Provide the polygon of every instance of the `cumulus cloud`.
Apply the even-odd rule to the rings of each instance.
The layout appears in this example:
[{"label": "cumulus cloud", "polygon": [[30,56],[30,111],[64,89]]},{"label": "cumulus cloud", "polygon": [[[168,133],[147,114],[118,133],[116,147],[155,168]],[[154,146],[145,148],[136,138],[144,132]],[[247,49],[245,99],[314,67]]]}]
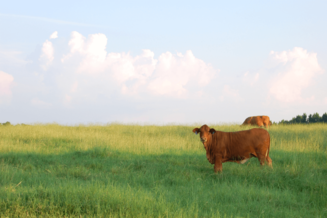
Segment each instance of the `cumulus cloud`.
[{"label": "cumulus cloud", "polygon": [[92,74],[100,72],[104,69],[105,65],[105,61],[107,53],[106,51],[107,39],[104,34],[93,34],[86,38],[81,34],[75,31],[72,31],[71,38],[68,44],[70,48],[70,54],[64,55],[62,59],[62,63],[70,64],[69,60],[75,55],[80,57],[79,61],[77,62],[78,66],[77,71]]},{"label": "cumulus cloud", "polygon": [[272,96],[279,101],[284,102],[289,102],[300,101],[304,100],[302,96],[302,90],[314,84],[313,78],[318,75],[322,73],[322,70],[318,63],[317,57],[317,53],[308,52],[302,48],[296,47],[290,51],[276,52],[272,51],[270,54],[271,56],[271,60],[274,65],[274,72],[277,73],[271,84],[269,91],[271,96]]},{"label": "cumulus cloud", "polygon": [[50,39],[54,39],[58,38],[58,32],[57,31],[53,32],[50,36]]},{"label": "cumulus cloud", "polygon": [[48,68],[51,64],[54,59],[54,48],[52,42],[51,42],[47,40],[43,43],[42,50],[42,52],[40,57],[39,60],[41,63],[41,67],[44,69],[42,70],[47,70]]},{"label": "cumulus cloud", "polygon": [[[214,76],[216,72],[211,65],[195,57],[190,49],[184,55],[181,53],[173,54],[169,52],[163,53],[155,60],[154,53],[148,49],[144,49],[140,55],[133,56],[128,53],[109,53],[106,51],[107,39],[104,34],[93,34],[86,37],[75,31],[71,35],[68,45],[70,49],[68,54],[63,55],[61,61],[64,66],[69,66],[75,74],[74,78],[71,82],[78,85],[79,92],[85,90],[86,86],[90,86],[92,80],[101,81],[109,86],[118,86],[122,94],[130,94],[134,95],[142,93],[153,95],[162,95],[176,97],[186,97],[189,91],[207,85]],[[72,83],[70,90],[76,90],[77,85],[73,86]],[[107,92],[107,87],[103,87],[102,92]],[[98,85],[95,89],[102,89]],[[82,83],[81,78],[86,81]]]},{"label": "cumulus cloud", "polygon": [[135,57],[133,57],[129,54],[123,53],[109,53],[107,59],[107,63],[108,71],[111,72],[115,80],[120,83],[124,83],[130,80],[137,80],[138,83],[144,84],[147,80],[153,73],[155,69],[158,61],[154,59],[154,53],[147,49],[142,50],[142,54]]},{"label": "cumulus cloud", "polygon": [[[327,99],[322,86],[323,82],[314,83],[322,71],[318,63],[316,54],[300,48],[295,48],[291,51],[271,52],[268,62],[270,66],[265,66],[253,72],[246,72],[243,76],[228,74],[217,76],[218,70],[197,57],[191,50],[181,53],[166,52],[155,55],[153,51],[145,49],[136,55],[128,52],[110,52],[110,45],[115,42],[108,41],[106,35],[100,33],[84,36],[77,32],[72,32],[70,37],[64,44],[62,39],[54,44],[52,39],[58,36],[55,31],[43,44],[41,49],[30,55],[27,62],[19,52],[0,51],[0,67],[4,72],[0,71],[0,103],[4,102],[11,97],[12,87],[15,81],[15,100],[12,107],[16,108],[29,104],[31,111],[37,111],[43,108],[47,115],[51,110],[51,120],[77,122],[97,121],[101,122],[114,121],[134,121],[187,122],[212,120],[212,114],[238,114],[241,120],[256,109],[259,114],[270,114],[265,110],[277,111],[285,105],[288,107],[293,105],[283,103],[297,101],[316,107],[318,100],[320,105],[327,104]],[[225,119],[220,116],[215,116],[216,122]],[[67,115],[62,117],[58,112],[58,108]],[[203,105],[209,110],[204,114]],[[6,74],[8,68],[12,75]]]},{"label": "cumulus cloud", "polygon": [[[31,111],[50,111],[57,115],[56,109],[61,108],[67,115],[65,119],[72,119],[73,115],[76,122],[86,122],[94,120],[103,121],[123,120],[124,116],[129,120],[148,119],[153,121],[174,120],[177,116],[179,122],[185,114],[184,110],[178,113],[186,104],[193,105],[194,99],[202,99],[207,96],[212,80],[218,72],[211,65],[196,57],[191,50],[180,53],[166,52],[156,55],[149,49],[143,49],[137,55],[127,52],[111,52],[109,46],[112,42],[108,42],[106,35],[99,33],[85,36],[77,32],[73,32],[65,44],[62,40],[54,44],[51,38],[44,41],[40,49],[28,57],[28,62],[22,62],[21,67],[16,69],[13,75],[17,84],[14,104],[19,105],[23,104],[28,106]],[[13,79],[11,75],[1,72],[0,95],[0,102],[4,100],[1,95],[10,96]],[[83,118],[72,111],[83,111]],[[0,69],[7,69],[2,67],[0,62]],[[162,113],[159,119],[158,113]],[[183,101],[176,100],[183,98]]]},{"label": "cumulus cloud", "polygon": [[184,96],[187,92],[186,85],[191,82],[195,85],[203,86],[207,85],[214,76],[215,75],[215,71],[212,66],[199,59],[198,60],[189,49],[184,55],[178,52],[176,56],[169,52],[164,53],[159,56],[157,65],[156,65],[154,78],[150,82],[148,86],[149,90],[156,94],[161,95],[180,96]]}]

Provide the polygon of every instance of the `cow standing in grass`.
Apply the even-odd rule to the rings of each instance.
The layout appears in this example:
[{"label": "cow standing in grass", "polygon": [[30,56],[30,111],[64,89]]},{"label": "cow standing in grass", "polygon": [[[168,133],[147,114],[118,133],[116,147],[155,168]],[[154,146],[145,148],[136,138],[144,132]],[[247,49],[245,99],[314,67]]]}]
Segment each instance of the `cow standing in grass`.
[{"label": "cow standing in grass", "polygon": [[269,156],[270,144],[270,136],[268,132],[264,129],[256,128],[249,130],[234,132],[225,132],[217,131],[213,128],[209,128],[207,125],[200,126],[202,127],[193,129],[194,134],[200,133],[200,139],[203,144],[206,151],[206,155],[209,162],[214,165],[214,172],[222,172],[222,163],[227,162],[234,162],[243,164],[247,161],[252,157],[257,157],[261,165],[264,165],[265,161],[267,161],[268,165],[272,167],[272,161]]},{"label": "cow standing in grass", "polygon": [[265,127],[267,128],[273,124],[271,122],[269,116],[254,116],[246,118],[242,125],[253,125],[261,127]]}]

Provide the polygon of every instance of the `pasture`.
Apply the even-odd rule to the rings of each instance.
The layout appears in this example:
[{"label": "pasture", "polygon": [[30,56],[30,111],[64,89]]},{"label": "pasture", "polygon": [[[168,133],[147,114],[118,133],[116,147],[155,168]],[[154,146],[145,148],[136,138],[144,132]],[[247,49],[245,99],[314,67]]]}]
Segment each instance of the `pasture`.
[{"label": "pasture", "polygon": [[[192,133],[192,129],[201,125],[183,126],[148,126],[111,124],[106,126],[89,125],[85,126],[36,125],[22,126],[0,126],[0,217],[174,217],[327,217],[327,124],[272,126],[269,130],[271,141],[270,156],[273,162],[273,169],[266,166],[261,168],[259,162],[255,157],[243,165],[232,163],[223,163],[223,173],[215,174],[212,165],[207,161],[204,148],[200,141],[199,136]],[[220,131],[237,131],[251,128],[235,125],[208,125]]]}]

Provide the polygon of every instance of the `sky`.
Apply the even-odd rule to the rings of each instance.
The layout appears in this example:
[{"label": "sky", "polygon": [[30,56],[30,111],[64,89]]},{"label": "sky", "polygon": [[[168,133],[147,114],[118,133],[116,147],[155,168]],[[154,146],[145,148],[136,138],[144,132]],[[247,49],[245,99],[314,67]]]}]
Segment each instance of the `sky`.
[{"label": "sky", "polygon": [[74,1],[38,1],[34,0],[22,1],[13,0],[1,2],[0,11],[0,124],[8,121],[14,124],[23,123],[57,123],[65,125],[118,123],[163,125],[170,124],[200,124],[241,123],[249,116],[268,115],[272,121],[289,120],[297,115],[327,112],[327,40],[327,22],[327,1],[189,1]]}]

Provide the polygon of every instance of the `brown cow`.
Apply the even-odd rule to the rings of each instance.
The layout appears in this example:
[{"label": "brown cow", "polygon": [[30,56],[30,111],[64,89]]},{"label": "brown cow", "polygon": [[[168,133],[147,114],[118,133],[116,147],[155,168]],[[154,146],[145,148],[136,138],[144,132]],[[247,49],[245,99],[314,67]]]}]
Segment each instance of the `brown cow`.
[{"label": "brown cow", "polygon": [[270,137],[269,132],[265,130],[260,128],[256,128],[248,130],[235,132],[225,132],[217,131],[212,128],[210,129],[207,125],[203,125],[200,129],[198,128],[193,129],[194,134],[200,133],[200,138],[206,150],[206,155],[209,162],[214,165],[214,172],[222,171],[222,163],[229,161],[243,164],[247,161],[252,157],[257,157],[263,166],[266,160],[268,165],[272,167],[272,161],[269,156],[270,144]]},{"label": "brown cow", "polygon": [[271,122],[269,116],[254,116],[246,118],[242,125],[255,125],[261,127],[263,126],[267,128],[273,124]]}]

